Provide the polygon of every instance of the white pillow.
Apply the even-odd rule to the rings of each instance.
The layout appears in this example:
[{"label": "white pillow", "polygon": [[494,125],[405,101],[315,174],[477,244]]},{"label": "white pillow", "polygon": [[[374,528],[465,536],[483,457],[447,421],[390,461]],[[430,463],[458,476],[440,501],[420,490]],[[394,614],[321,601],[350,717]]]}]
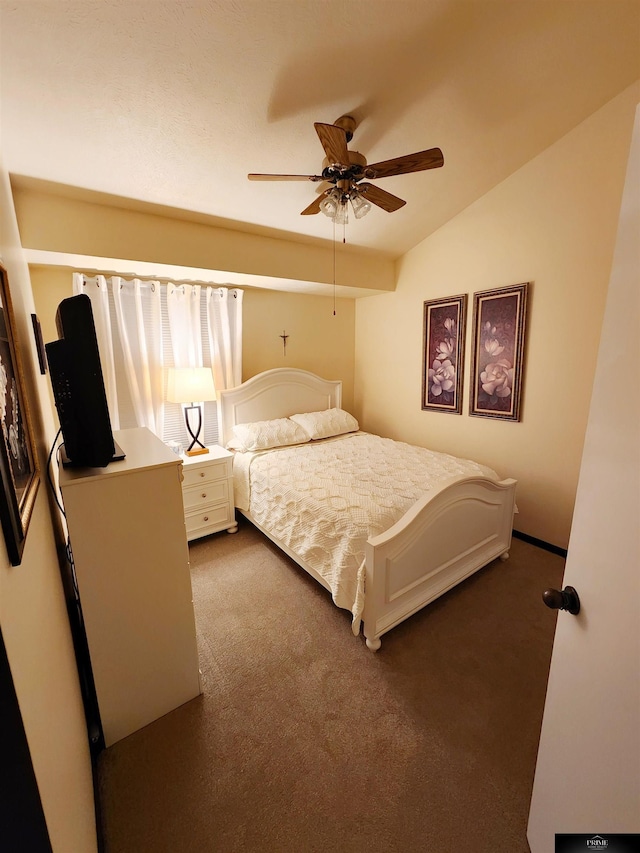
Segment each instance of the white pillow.
[{"label": "white pillow", "polygon": [[359,430],[358,420],[349,413],[337,407],[322,411],[292,415],[290,419],[298,424],[304,429],[311,439],[319,439]]},{"label": "white pillow", "polygon": [[232,429],[232,437],[227,444],[227,448],[244,452],[260,450],[309,442],[309,437],[302,427],[288,418],[276,419],[235,425]]}]

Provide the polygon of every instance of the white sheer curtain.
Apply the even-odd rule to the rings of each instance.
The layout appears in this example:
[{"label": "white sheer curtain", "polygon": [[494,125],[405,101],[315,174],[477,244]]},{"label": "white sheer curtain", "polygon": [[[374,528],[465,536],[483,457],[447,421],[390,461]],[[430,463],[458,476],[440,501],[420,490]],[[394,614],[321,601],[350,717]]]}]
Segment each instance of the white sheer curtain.
[{"label": "white sheer curtain", "polygon": [[91,278],[74,273],[73,282],[74,293],[86,293],[91,300],[112,427],[116,429],[132,426],[145,426],[159,436],[163,436],[164,409],[162,333],[160,311],[160,286],[158,282],[127,281],[119,277],[106,278],[100,275]]},{"label": "white sheer curtain", "polygon": [[163,357],[160,283],[156,282],[127,281],[119,277],[112,277],[111,282],[118,328],[129,391],[137,425],[147,427],[158,436],[164,436],[164,361]]},{"label": "white sheer curtain", "polygon": [[201,285],[177,285],[169,283],[166,290],[168,315],[174,363],[175,367],[203,367],[202,354],[201,313],[200,307],[201,297]]},{"label": "white sheer curtain", "polygon": [[[216,391],[234,387],[242,382],[242,312],[243,290],[235,289],[206,287],[203,291],[199,285],[181,285],[167,284],[167,306],[175,367],[185,367],[212,366]],[[208,342],[208,353],[203,346],[203,336]]]},{"label": "white sheer curtain", "polygon": [[218,288],[207,288],[206,299],[206,313],[211,362],[213,367],[214,379],[217,390],[235,387],[242,382],[242,313],[243,291],[238,289]]},{"label": "white sheer curtain", "polygon": [[[118,429],[145,425],[165,441],[182,439],[183,421],[175,404],[165,402],[166,369],[173,366],[212,366],[216,391],[240,384],[242,377],[242,290],[186,284],[161,284],[156,281],[126,280],[120,277],[88,276],[75,273],[73,277],[73,293],[87,293],[91,299],[112,427]],[[205,404],[205,437],[211,444],[217,440],[215,404]]]}]

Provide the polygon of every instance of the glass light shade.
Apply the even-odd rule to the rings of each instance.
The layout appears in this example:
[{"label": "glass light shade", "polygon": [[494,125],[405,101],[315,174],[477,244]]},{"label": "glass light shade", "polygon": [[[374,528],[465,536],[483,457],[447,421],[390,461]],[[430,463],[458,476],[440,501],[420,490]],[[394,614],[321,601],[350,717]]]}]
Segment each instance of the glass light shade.
[{"label": "glass light shade", "polygon": [[346,200],[341,200],[337,207],[337,208],[334,220],[337,225],[344,225],[348,224],[348,205]]},{"label": "glass light shade", "polygon": [[336,216],[338,205],[331,192],[320,202],[320,208],[321,212],[327,216],[332,219]]},{"label": "glass light shade", "polygon": [[167,398],[168,402],[183,403],[188,403],[210,401],[216,400],[216,395],[213,377],[211,368],[203,367],[199,368],[170,368],[168,374]]},{"label": "glass light shade", "polygon": [[356,219],[362,219],[371,209],[371,203],[364,198],[360,194],[356,194],[351,197],[351,203]]}]

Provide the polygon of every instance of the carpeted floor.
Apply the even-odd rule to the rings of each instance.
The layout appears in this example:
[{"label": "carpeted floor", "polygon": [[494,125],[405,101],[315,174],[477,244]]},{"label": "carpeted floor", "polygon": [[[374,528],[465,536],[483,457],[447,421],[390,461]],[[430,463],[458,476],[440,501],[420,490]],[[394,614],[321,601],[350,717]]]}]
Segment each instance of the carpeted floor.
[{"label": "carpeted floor", "polygon": [[508,562],[496,561],[384,637],[381,650],[374,655],[350,630],[350,614],[334,607],[328,594],[244,520],[237,535],[218,534],[191,544],[192,578],[202,676],[203,695],[101,753],[98,768],[103,833],[106,853],[307,853],[419,853],[527,853],[526,827],[556,615],[543,606],[540,593],[549,586],[561,587],[564,559],[515,539]]}]

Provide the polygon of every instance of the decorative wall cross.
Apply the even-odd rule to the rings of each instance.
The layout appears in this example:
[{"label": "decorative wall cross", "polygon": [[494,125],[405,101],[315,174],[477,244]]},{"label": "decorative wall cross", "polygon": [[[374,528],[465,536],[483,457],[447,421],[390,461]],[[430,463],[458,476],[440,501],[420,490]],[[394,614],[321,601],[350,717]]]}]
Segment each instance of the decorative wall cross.
[{"label": "decorative wall cross", "polygon": [[286,334],[286,330],[283,330],[283,334],[279,336],[282,338],[283,342],[283,355],[287,356],[286,355],[286,351],[287,339],[290,335]]}]

